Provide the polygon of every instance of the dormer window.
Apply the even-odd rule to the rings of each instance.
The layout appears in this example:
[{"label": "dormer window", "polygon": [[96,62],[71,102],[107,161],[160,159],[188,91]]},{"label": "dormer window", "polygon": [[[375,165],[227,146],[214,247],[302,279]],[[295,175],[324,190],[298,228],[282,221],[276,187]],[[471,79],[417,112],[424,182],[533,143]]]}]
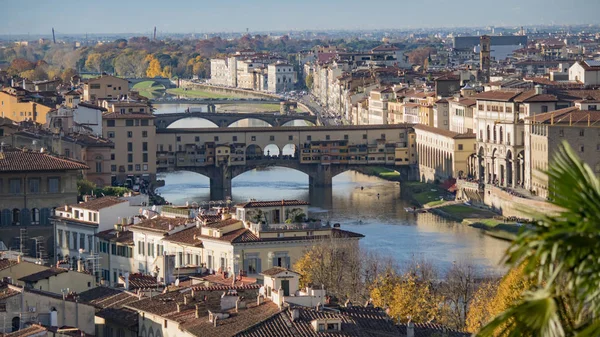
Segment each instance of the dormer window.
[{"label": "dormer window", "polygon": [[313,320],[312,323],[313,329],[317,332],[322,332],[329,331],[327,332],[336,331],[341,331],[341,321],[336,319],[330,320],[316,319],[318,320]]}]

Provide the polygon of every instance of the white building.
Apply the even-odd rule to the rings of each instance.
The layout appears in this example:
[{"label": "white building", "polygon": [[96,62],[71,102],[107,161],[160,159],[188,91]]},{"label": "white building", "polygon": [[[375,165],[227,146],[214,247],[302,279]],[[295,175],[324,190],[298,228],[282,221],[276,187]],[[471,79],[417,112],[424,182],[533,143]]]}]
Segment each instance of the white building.
[{"label": "white building", "polygon": [[555,110],[557,98],[553,95],[545,94],[539,85],[534,90],[522,91],[493,91],[485,92],[472,96],[477,102],[474,115],[476,122],[478,167],[476,173],[481,182],[509,187],[525,186],[525,163],[530,159],[525,157],[526,142],[524,118],[538,114]]},{"label": "white building", "polygon": [[277,63],[273,64],[268,64],[268,82],[267,91],[275,93],[285,92],[293,90],[297,81],[297,75],[294,70],[292,65],[285,63]]},{"label": "white building", "polygon": [[[69,256],[73,269],[77,266],[76,262],[79,257],[86,259],[93,255],[97,255],[98,251],[96,233],[113,228],[116,223],[123,219],[128,223],[133,222],[133,216],[138,212],[139,207],[135,206],[131,206],[128,200],[110,196],[90,200],[79,204],[69,205],[55,209],[55,215],[51,218],[54,227],[56,242],[55,247],[56,259],[61,260]],[[91,270],[91,265],[86,265],[86,270]],[[92,265],[94,262],[89,260]]]},{"label": "white building", "polygon": [[449,100],[450,126],[448,130],[462,134],[463,133],[473,133],[475,129],[476,120],[474,117],[473,111],[476,106],[477,101],[475,99],[467,98],[460,98],[456,97],[456,98]]},{"label": "white building", "polygon": [[389,88],[385,88],[375,89],[371,90],[370,95],[368,101],[368,109],[369,113],[368,118],[368,124],[388,124],[388,101],[394,98],[394,93],[393,89],[388,87]]},{"label": "white building", "polygon": [[600,85],[600,61],[586,60],[588,61],[579,61],[573,64],[569,69],[569,81],[573,81],[582,83],[586,86],[596,86]]},{"label": "white building", "polygon": [[449,103],[448,99],[442,98],[434,102],[433,112],[434,116],[434,127],[445,130],[448,130],[450,126],[449,107]]}]

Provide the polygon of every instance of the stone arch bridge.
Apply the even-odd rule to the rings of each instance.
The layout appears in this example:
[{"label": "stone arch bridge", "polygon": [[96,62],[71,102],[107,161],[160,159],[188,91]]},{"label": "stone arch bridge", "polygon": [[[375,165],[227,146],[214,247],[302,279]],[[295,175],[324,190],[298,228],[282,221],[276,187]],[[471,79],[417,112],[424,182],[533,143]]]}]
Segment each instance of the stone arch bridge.
[{"label": "stone arch bridge", "polygon": [[201,118],[209,121],[220,127],[227,127],[238,121],[246,119],[255,119],[263,121],[272,126],[282,126],[287,123],[296,120],[302,120],[317,124],[317,116],[312,115],[305,113],[286,114],[265,112],[261,113],[227,113],[205,112],[191,112],[189,113],[177,113],[161,114],[155,115],[156,117],[154,122],[157,129],[167,129],[170,125],[179,120],[187,118]]},{"label": "stone arch bridge", "polygon": [[[414,180],[418,175],[414,142],[414,131],[411,125],[363,125],[355,126],[279,127],[222,128],[186,129],[158,129],[156,138],[157,150],[157,169],[162,172],[181,170],[199,173],[210,179],[211,200],[222,200],[231,194],[232,179],[250,170],[272,166],[287,167],[309,175],[309,187],[311,192],[318,188],[323,193],[331,195],[332,177],[349,170],[361,171],[365,166],[382,166],[392,168],[401,174],[401,180]],[[285,147],[293,148],[292,154],[285,154]],[[268,153],[266,148],[272,148],[274,152]]]},{"label": "stone arch bridge", "polygon": [[166,88],[172,88],[176,86],[169,78],[159,77],[155,77],[157,78],[127,78],[127,79],[129,83],[129,87],[130,89],[135,85],[138,83],[148,81],[152,81],[161,84]]}]

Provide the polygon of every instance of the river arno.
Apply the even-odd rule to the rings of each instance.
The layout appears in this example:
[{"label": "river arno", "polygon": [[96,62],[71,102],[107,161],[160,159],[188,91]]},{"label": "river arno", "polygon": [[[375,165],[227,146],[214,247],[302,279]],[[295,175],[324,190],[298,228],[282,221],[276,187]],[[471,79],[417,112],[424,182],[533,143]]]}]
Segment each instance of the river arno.
[{"label": "river arno", "polygon": [[[247,201],[252,198],[263,200],[298,199],[312,201],[311,216],[329,219],[333,223],[339,222],[344,229],[353,231],[366,235],[361,241],[362,246],[393,257],[401,266],[415,259],[426,259],[442,269],[446,269],[455,261],[470,262],[483,272],[499,273],[504,269],[497,265],[509,244],[486,236],[479,230],[441,218],[433,214],[408,214],[403,208],[409,206],[408,202],[400,198],[400,186],[395,183],[353,172],[346,172],[334,178],[333,191],[331,201],[309,196],[308,177],[304,174],[294,170],[282,168],[271,168],[266,170],[248,172],[233,179],[233,202]],[[183,204],[187,201],[194,202],[209,201],[209,182],[207,178],[191,172],[175,172],[161,175],[158,179],[164,179],[166,184],[157,191],[169,201],[178,204]]]}]

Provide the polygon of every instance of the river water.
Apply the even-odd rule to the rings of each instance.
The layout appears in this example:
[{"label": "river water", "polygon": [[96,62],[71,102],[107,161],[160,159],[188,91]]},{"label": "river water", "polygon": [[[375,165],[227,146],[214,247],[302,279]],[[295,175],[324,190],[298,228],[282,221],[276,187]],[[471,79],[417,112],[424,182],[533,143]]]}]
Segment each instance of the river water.
[{"label": "river water", "polygon": [[[308,178],[306,174],[291,169],[275,167],[262,170],[249,171],[233,179],[232,186],[232,198],[234,202],[242,202],[251,199],[266,200],[299,199],[311,202],[310,212],[312,217],[327,219],[333,223],[340,223],[343,229],[360,233],[366,235],[361,241],[361,246],[394,258],[400,266],[407,264],[414,260],[426,259],[442,270],[446,270],[455,262],[468,262],[484,273],[501,273],[505,269],[498,264],[509,244],[487,236],[480,230],[445,219],[433,214],[409,214],[403,209],[411,205],[400,196],[400,184],[350,171],[334,177],[331,199],[319,198],[318,191],[311,197],[309,193]],[[166,200],[175,204],[209,201],[209,179],[196,173],[183,171],[163,174],[159,174],[157,178],[165,181],[165,186],[157,190]],[[211,125],[208,121],[187,119],[179,125],[174,123],[171,127],[206,127]],[[188,107],[168,105],[162,108],[157,104],[157,113],[182,112]],[[239,126],[264,126],[258,121],[241,121]]]}]

